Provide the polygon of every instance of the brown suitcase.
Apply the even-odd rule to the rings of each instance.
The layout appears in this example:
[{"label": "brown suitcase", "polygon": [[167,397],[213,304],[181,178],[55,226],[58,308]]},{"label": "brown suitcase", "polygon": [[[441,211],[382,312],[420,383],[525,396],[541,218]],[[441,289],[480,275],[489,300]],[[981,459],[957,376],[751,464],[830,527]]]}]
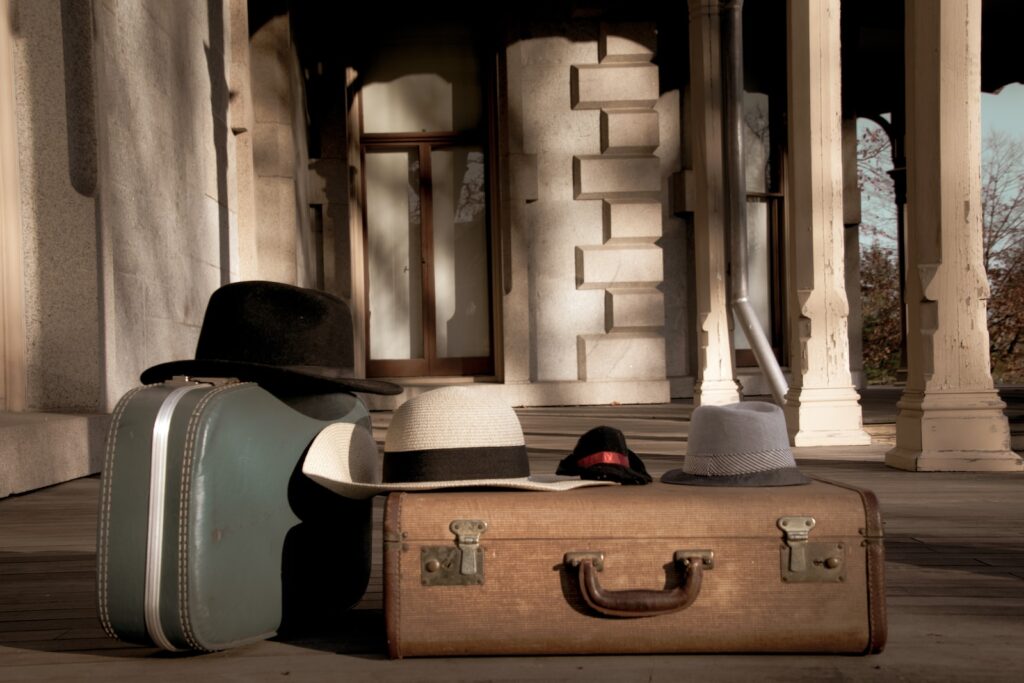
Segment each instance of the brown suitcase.
[{"label": "brown suitcase", "polygon": [[591,488],[555,493],[500,491],[393,493],[388,496],[385,515],[384,599],[390,656],[708,652],[797,652],[876,653],[882,650],[886,636],[881,518],[874,494],[849,486],[817,480],[805,486],[738,488],[666,485]]}]

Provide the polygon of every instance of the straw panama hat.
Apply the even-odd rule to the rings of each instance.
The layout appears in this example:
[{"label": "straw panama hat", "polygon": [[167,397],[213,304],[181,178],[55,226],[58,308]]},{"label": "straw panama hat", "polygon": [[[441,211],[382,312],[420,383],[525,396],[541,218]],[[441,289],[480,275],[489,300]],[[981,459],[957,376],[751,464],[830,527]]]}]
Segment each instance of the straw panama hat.
[{"label": "straw panama hat", "polygon": [[718,406],[703,405],[696,408],[692,414],[688,438],[687,454],[682,467],[665,473],[660,481],[671,484],[714,486],[781,486],[807,484],[811,481],[798,470],[789,443],[784,414],[778,406],[760,400]]},{"label": "straw panama hat", "polygon": [[352,498],[365,498],[392,491],[422,491],[446,488],[493,487],[540,491],[562,491],[587,486],[613,484],[605,481],[589,481],[553,475],[530,475],[524,436],[517,416],[510,406],[484,387],[447,387],[427,392],[409,400],[396,410],[386,435],[383,462],[379,458],[376,444],[367,429],[348,423],[335,423],[322,430],[310,445],[302,467],[303,474],[338,494]]}]

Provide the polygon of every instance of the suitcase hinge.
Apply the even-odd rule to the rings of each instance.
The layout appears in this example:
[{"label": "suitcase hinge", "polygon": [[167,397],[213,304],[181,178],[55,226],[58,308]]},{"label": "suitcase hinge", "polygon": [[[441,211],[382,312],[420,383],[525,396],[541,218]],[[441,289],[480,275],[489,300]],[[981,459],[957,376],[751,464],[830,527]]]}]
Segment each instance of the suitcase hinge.
[{"label": "suitcase hinge", "polygon": [[480,544],[480,538],[487,528],[487,523],[481,520],[453,520],[448,528],[455,536],[455,546],[424,546],[421,550],[421,583],[426,586],[443,585],[470,585],[483,583],[483,550]]},{"label": "suitcase hinge", "polygon": [[239,383],[239,379],[231,377],[211,377],[183,375],[175,375],[165,382],[167,385],[175,387],[202,384],[208,384],[216,387],[221,386],[226,384]]},{"label": "suitcase hinge", "polygon": [[783,582],[841,582],[845,580],[845,547],[843,543],[809,542],[810,532],[816,524],[816,520],[810,516],[785,516],[777,519],[777,526],[783,533],[784,544],[780,550],[781,577]]}]

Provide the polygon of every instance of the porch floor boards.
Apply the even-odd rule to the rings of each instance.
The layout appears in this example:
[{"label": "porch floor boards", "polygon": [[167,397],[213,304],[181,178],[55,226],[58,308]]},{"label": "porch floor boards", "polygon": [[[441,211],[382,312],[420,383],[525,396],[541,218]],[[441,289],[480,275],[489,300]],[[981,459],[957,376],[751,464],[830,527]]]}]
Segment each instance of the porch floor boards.
[{"label": "porch floor boards", "polygon": [[[689,655],[419,659],[388,661],[385,654],[379,535],[376,531],[373,571],[367,595],[335,631],[312,638],[269,641],[221,653],[196,656],[169,655],[107,639],[98,622],[95,603],[95,533],[99,478],[91,477],[0,501],[0,680],[173,680],[194,676],[206,680],[544,680],[674,681],[682,679],[749,680],[1017,680],[1024,657],[1024,474],[909,473],[886,468],[882,461],[887,446],[884,430],[875,444],[864,447],[795,449],[803,471],[871,489],[879,496],[886,522],[888,646],[882,655],[865,657],[827,656]],[[655,477],[679,464],[691,405],[677,402],[666,406],[616,406],[521,409],[533,472],[551,472],[583,431],[599,424],[619,426]],[[865,424],[885,426],[894,413],[894,398],[870,394],[865,397]],[[1024,392],[1007,395],[1014,431],[1020,430]],[[390,415],[374,414],[379,440]],[[383,497],[375,499],[376,530],[381,527]]]}]

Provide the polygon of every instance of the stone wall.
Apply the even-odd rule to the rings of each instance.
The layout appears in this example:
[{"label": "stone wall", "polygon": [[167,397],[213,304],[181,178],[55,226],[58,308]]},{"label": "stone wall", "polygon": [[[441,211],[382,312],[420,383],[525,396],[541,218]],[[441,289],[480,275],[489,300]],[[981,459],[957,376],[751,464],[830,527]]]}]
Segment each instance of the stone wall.
[{"label": "stone wall", "polygon": [[237,278],[236,208],[230,200],[235,148],[228,125],[229,90],[226,53],[227,9],[223,0],[194,0],[186,2],[94,0],[93,12],[96,32],[96,74],[98,110],[102,308],[105,341],[106,409],[110,409],[119,396],[138,382],[139,372],[154,363],[193,356],[208,296],[219,286]]},{"label": "stone wall", "polygon": [[602,201],[576,201],[574,189],[573,161],[576,156],[600,153],[600,111],[571,108],[570,77],[574,64],[598,62],[596,25],[558,26],[563,33],[537,26],[534,32],[545,36],[521,41],[519,85],[522,99],[522,142],[524,154],[535,155],[538,192],[536,200],[526,205],[527,257],[529,285],[529,377],[532,382],[578,381],[577,336],[604,332],[604,291],[577,288],[575,268],[577,246],[602,243]]},{"label": "stone wall", "polygon": [[309,217],[308,149],[306,138],[304,93],[298,59],[292,40],[288,14],[272,17],[264,26],[255,27],[251,42],[251,76],[254,119],[253,140],[256,254],[257,266],[255,270],[260,278],[308,286],[316,285],[316,250]]},{"label": "stone wall", "polygon": [[89,2],[36,1],[15,3],[11,6],[18,157],[20,176],[26,346],[26,410],[95,411],[105,408],[100,296],[97,275],[98,251],[96,221],[97,156],[91,70],[92,39]]},{"label": "stone wall", "polygon": [[667,181],[679,167],[679,92],[661,94],[657,67],[653,62],[656,33],[653,23],[601,24],[583,22],[559,28],[561,35],[534,26],[534,36],[519,43],[516,81],[522,93],[522,153],[536,159],[537,197],[525,206],[528,235],[530,380],[534,382],[606,382],[665,381],[666,374],[664,294],[659,289],[665,278],[665,256],[658,242],[669,219]]}]

